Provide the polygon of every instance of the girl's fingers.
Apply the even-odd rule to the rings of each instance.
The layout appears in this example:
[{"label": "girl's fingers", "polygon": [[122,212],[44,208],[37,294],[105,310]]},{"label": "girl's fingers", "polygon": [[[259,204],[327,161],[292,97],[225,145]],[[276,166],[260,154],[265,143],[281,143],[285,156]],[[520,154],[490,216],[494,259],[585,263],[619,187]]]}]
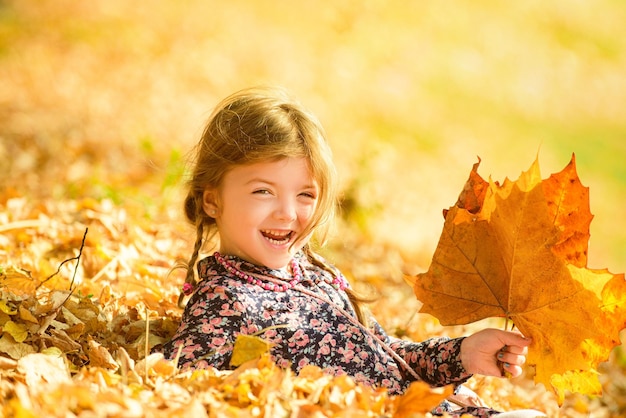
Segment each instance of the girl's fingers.
[{"label": "girl's fingers", "polygon": [[516,354],[509,352],[504,351],[500,351],[497,355],[497,361],[507,364],[506,363],[514,365],[518,365],[520,366],[524,364],[526,360],[525,355]]},{"label": "girl's fingers", "polygon": [[528,348],[527,346],[505,345],[505,346],[501,348],[499,352],[511,353],[513,354],[525,356],[528,354]]},{"label": "girl's fingers", "polygon": [[[502,368],[504,372],[508,372],[510,375],[507,377],[516,377],[521,375],[522,373],[522,368],[518,365],[511,364],[509,363],[502,363]],[[503,374],[506,376],[506,373]]]},{"label": "girl's fingers", "polygon": [[504,375],[508,375],[510,377],[516,377],[522,374],[522,366],[526,361],[527,347],[511,346],[505,346],[496,354],[496,358]]},{"label": "girl's fingers", "polygon": [[523,355],[527,355],[528,351],[528,347],[510,346],[504,346],[503,351],[509,352],[514,354]]}]

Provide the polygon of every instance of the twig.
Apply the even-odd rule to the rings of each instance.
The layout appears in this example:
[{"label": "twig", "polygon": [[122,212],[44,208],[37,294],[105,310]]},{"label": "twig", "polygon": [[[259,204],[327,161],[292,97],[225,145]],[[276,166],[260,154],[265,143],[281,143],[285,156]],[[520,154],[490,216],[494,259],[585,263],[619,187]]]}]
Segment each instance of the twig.
[{"label": "twig", "polygon": [[59,266],[56,272],[49,276],[40,283],[37,287],[37,289],[46,282],[54,277],[59,274],[61,269],[63,265],[73,260],[77,260],[77,265],[76,265],[70,286],[70,293],[74,291],[72,289],[77,272],[78,267],[84,246],[88,230],[86,227],[79,250],[79,254],[75,257],[70,258],[63,261]]},{"label": "twig", "polygon": [[78,268],[80,264],[80,260],[85,243],[87,234],[88,232],[88,228],[86,228],[82,240],[81,245],[79,249],[79,254],[75,257],[65,260],[60,264],[56,272],[54,273],[39,284],[36,289],[37,289],[44,283],[49,280],[53,277],[59,274],[60,270],[64,264],[70,261],[75,260],[77,261],[72,278],[70,285],[69,292],[63,303],[59,304],[59,308],[65,305],[65,304],[73,294],[74,288],[73,288]]},{"label": "twig", "polygon": [[73,292],[72,286],[73,287],[80,262],[80,257],[81,259],[83,249],[85,244],[86,238],[88,232],[88,228],[86,228],[85,231],[84,235],[81,242],[81,246],[80,247],[78,256],[76,257],[75,258],[77,262],[75,267],[73,277],[72,275],[72,280],[70,284],[70,292]]}]

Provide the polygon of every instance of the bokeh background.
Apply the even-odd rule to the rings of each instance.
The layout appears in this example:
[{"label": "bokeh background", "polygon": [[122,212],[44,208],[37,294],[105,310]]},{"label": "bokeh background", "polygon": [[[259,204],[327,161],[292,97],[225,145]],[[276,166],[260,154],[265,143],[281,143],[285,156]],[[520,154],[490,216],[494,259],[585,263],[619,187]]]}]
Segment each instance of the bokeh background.
[{"label": "bokeh background", "polygon": [[589,266],[620,272],[626,268],[626,236],[622,212],[626,190],[626,3],[614,0],[496,1],[259,1],[165,0],[145,2],[114,0],[79,2],[66,0],[2,1],[0,7],[0,186],[37,198],[109,197],[118,202],[136,201],[155,214],[176,205],[187,152],[194,144],[212,107],[223,97],[241,88],[261,84],[283,85],[319,116],[326,128],[335,153],[346,198],[345,217],[369,239],[398,246],[419,264],[428,265],[443,225],[442,209],[452,206],[478,156],[483,160],[478,173],[496,180],[515,179],[538,157],[544,178],[564,168],[575,152],[579,175],[591,192],[592,221]]},{"label": "bokeh background", "polygon": [[[396,277],[395,285],[404,294],[388,292],[380,309],[385,325],[394,325],[394,316],[412,316],[416,308],[401,277],[401,269],[427,269],[443,226],[442,210],[454,204],[474,163],[481,159],[479,174],[496,180],[515,179],[538,158],[543,178],[564,168],[575,153],[579,176],[590,189],[592,214],[589,266],[617,273],[626,271],[626,232],[623,210],[626,193],[626,4],[620,0],[523,0],[507,2],[489,0],[425,1],[185,0],[128,1],[124,0],[0,0],[0,206],[17,196],[31,203],[91,199],[125,208],[136,217],[170,229],[177,224],[192,242],[194,232],[183,225],[180,205],[187,160],[215,103],[240,88],[263,84],[284,86],[322,120],[333,148],[344,192],[344,209],[331,251],[342,266],[354,255],[351,277]],[[430,321],[413,322],[409,335],[419,337],[448,332]],[[614,370],[626,369],[623,353],[611,363]],[[387,260],[386,272],[381,274],[380,260]]]}]

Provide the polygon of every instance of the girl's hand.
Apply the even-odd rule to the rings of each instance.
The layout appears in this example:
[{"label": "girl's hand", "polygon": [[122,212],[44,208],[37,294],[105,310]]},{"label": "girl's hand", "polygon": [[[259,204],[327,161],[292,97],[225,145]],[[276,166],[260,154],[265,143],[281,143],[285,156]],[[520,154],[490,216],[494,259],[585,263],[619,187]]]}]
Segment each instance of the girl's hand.
[{"label": "girl's hand", "polygon": [[466,338],[462,341],[460,355],[462,364],[468,373],[501,377],[503,376],[502,369],[513,377],[519,376],[522,372],[521,366],[525,363],[529,345],[531,344],[532,340],[524,337],[518,332],[511,332],[494,329],[484,329]]}]

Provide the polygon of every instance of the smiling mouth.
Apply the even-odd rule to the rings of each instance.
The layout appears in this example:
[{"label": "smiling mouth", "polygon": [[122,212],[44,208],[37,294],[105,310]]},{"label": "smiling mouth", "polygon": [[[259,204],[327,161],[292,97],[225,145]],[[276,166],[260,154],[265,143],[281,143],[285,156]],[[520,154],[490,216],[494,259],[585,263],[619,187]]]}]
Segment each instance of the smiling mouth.
[{"label": "smiling mouth", "polygon": [[288,243],[291,239],[294,234],[294,231],[289,231],[267,230],[262,230],[261,233],[269,242],[275,245],[282,245]]}]

